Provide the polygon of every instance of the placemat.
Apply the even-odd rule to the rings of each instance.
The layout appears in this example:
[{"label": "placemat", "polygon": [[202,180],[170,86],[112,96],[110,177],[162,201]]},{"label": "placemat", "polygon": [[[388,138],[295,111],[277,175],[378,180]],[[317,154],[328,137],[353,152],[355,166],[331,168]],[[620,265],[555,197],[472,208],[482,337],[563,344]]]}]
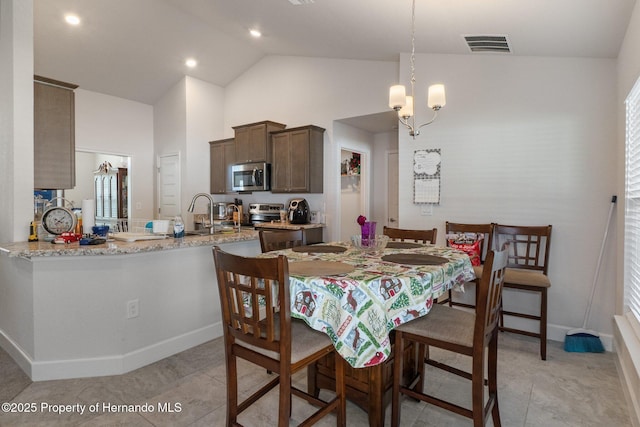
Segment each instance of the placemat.
[{"label": "placemat", "polygon": [[382,260],[401,264],[414,265],[437,265],[444,264],[450,261],[446,258],[424,254],[391,254],[382,256]]},{"label": "placemat", "polygon": [[325,245],[306,245],[302,246],[293,247],[292,251],[296,252],[313,253],[341,253],[346,251],[346,248],[341,246]]},{"label": "placemat", "polygon": [[406,249],[422,247],[425,245],[419,243],[413,242],[391,241],[389,242],[388,242],[386,246],[387,248],[396,249]]},{"label": "placemat", "polygon": [[290,275],[305,276],[328,276],[346,274],[352,272],[355,268],[351,265],[340,262],[315,260],[316,261],[301,261],[289,262],[289,271]]}]

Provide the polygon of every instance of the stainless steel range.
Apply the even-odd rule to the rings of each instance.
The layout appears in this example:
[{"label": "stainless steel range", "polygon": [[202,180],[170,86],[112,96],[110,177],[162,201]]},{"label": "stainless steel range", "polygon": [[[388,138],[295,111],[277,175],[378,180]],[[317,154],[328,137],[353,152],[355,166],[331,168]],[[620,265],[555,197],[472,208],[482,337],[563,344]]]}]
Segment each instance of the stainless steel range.
[{"label": "stainless steel range", "polygon": [[249,219],[252,224],[263,223],[280,220],[280,211],[284,209],[284,204],[278,203],[253,203],[249,205]]}]

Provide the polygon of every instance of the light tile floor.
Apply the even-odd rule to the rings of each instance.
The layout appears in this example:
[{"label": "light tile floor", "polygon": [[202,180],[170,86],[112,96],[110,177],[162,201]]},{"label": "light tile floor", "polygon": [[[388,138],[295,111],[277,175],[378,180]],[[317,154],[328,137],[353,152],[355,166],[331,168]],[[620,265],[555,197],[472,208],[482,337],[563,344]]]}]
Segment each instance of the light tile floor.
[{"label": "light tile floor", "polygon": [[[35,412],[18,414],[0,412],[0,426],[223,426],[225,422],[226,389],[222,339],[217,339],[121,376],[52,381],[32,382],[4,351],[0,350],[0,403],[35,404]],[[599,354],[585,353],[565,353],[560,342],[548,342],[548,361],[539,360],[537,340],[501,332],[499,342],[499,401],[502,426],[631,426],[630,421],[612,353]],[[472,426],[471,420],[423,403],[402,399],[402,426]],[[457,398],[462,405],[469,402],[470,389],[467,380],[452,379],[436,369],[430,372],[426,388],[437,391],[448,398]],[[245,426],[276,426],[277,387],[240,417]],[[240,389],[245,391],[270,377],[264,370],[243,362],[239,367],[241,374]],[[347,409],[347,422],[350,427],[367,426],[367,413],[349,402]],[[313,409],[295,397],[291,425],[297,425],[296,420]],[[57,404],[86,404],[85,414],[55,412]],[[294,381],[304,388],[305,373],[295,374]],[[333,415],[317,424],[321,426],[336,425]],[[121,405],[141,405],[136,413]],[[467,362],[461,357],[449,360],[464,366]],[[386,412],[386,425],[389,425],[390,405]]]}]

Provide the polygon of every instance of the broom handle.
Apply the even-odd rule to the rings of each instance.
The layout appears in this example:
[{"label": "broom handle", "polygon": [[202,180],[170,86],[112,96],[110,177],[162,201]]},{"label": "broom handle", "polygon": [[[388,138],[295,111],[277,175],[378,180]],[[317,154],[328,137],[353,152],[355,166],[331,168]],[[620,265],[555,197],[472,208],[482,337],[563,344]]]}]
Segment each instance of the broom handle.
[{"label": "broom handle", "polygon": [[587,308],[583,324],[582,329],[586,329],[590,314],[592,304],[595,293],[597,280],[599,275],[599,272],[603,255],[611,218],[615,204],[617,200],[617,196],[613,195],[612,197],[607,221],[603,238],[599,255],[592,285],[591,294],[589,299]]}]

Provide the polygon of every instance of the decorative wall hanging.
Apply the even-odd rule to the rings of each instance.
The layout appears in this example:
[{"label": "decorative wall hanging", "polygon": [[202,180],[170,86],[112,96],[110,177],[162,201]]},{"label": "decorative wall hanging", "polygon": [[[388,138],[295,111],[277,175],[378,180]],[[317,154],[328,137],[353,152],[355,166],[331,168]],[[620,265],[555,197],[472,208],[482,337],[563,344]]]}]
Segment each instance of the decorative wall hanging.
[{"label": "decorative wall hanging", "polygon": [[440,204],[440,183],[441,161],[441,149],[427,149],[425,150],[418,150],[414,151],[414,204]]}]

